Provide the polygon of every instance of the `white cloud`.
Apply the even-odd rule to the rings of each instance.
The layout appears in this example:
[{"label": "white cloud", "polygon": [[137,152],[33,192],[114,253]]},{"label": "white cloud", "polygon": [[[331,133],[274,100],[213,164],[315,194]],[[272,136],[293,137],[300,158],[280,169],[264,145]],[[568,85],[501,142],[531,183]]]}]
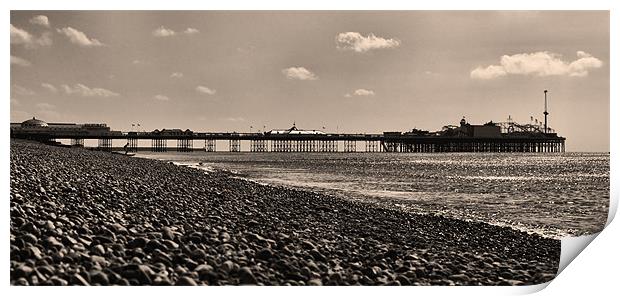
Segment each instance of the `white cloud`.
[{"label": "white cloud", "polygon": [[508,74],[502,66],[490,65],[489,66],[485,68],[479,67],[471,71],[470,76],[471,78],[484,80],[497,78],[498,77],[506,76]]},{"label": "white cloud", "polygon": [[155,29],[152,33],[153,36],[158,37],[167,37],[175,35],[176,33],[174,30],[166,28],[163,26],[158,27],[160,28]]},{"label": "white cloud", "polygon": [[244,122],[246,119],[242,117],[229,117],[224,119],[227,121],[236,122]]},{"label": "white cloud", "polygon": [[181,78],[185,75],[183,73],[179,72],[175,72],[171,74],[170,77],[173,78]]},{"label": "white cloud", "polygon": [[184,33],[189,35],[194,34],[200,33],[199,32],[199,30],[194,28],[188,28],[184,30]]},{"label": "white cloud", "polygon": [[158,94],[159,95],[155,95],[153,98],[160,101],[169,101],[170,99],[170,98],[164,95]]},{"label": "white cloud", "polygon": [[10,32],[11,44],[28,44],[33,42],[34,37],[28,32],[22,29],[16,27],[11,24],[10,25]]},{"label": "white cloud", "polygon": [[48,17],[44,15],[38,15],[32,18],[28,21],[32,24],[39,25],[46,27],[50,27],[50,25]]},{"label": "white cloud", "polygon": [[357,96],[373,96],[375,95],[374,91],[370,90],[362,89],[358,89],[353,93]]},{"label": "white cloud", "polygon": [[15,56],[10,55],[10,63],[13,65],[21,66],[26,67],[31,66],[31,62],[22,58]]},{"label": "white cloud", "polygon": [[58,89],[53,85],[48,83],[42,83],[41,86],[49,91],[53,93],[57,93]]},{"label": "white cloud", "polygon": [[66,27],[61,29],[57,29],[57,32],[63,34],[68,38],[70,42],[78,45],[84,47],[92,47],[101,46],[104,44],[97,40],[93,38],[89,38],[86,34],[78,30],[71,27]]},{"label": "white cloud", "polygon": [[216,91],[215,89],[211,89],[207,87],[203,86],[197,86],[196,89],[196,91],[203,94],[213,95],[217,92]]},{"label": "white cloud", "polygon": [[303,67],[291,67],[289,68],[283,69],[282,72],[288,79],[307,80],[317,80],[318,78],[319,77],[307,69]]},{"label": "white cloud", "polygon": [[387,39],[380,37],[378,37],[371,33],[367,36],[364,36],[357,32],[344,32],[346,33],[341,33],[336,36],[336,44],[338,49],[343,50],[351,50],[360,53],[370,51],[368,50],[394,48],[399,46],[401,42],[397,39]]},{"label": "white cloud", "polygon": [[11,88],[11,93],[14,93],[18,95],[25,96],[29,96],[34,95],[37,93],[32,90],[16,84],[13,84]]},{"label": "white cloud", "polygon": [[374,96],[375,94],[376,93],[372,90],[362,89],[356,89],[352,94],[350,93],[345,94],[344,97],[351,98],[349,97],[356,96]]},{"label": "white cloud", "polygon": [[60,87],[66,94],[71,95],[77,95],[85,97],[112,97],[119,96],[119,94],[107,89],[99,88],[91,88],[79,83],[72,87],[63,83]]},{"label": "white cloud", "polygon": [[52,44],[52,41],[50,37],[50,33],[48,32],[43,33],[39,38],[22,29],[16,27],[10,24],[10,43],[12,44],[23,45],[27,48],[32,49],[41,46],[48,46]]},{"label": "white cloud", "polygon": [[577,52],[578,59],[570,62],[564,61],[561,55],[544,51],[545,52],[526,53],[511,55],[505,55],[501,57],[499,65],[490,65],[486,67],[480,66],[470,72],[470,78],[475,79],[487,80],[505,76],[510,74],[517,75],[548,76],[563,76],[584,77],[588,75],[591,69],[599,68],[603,65],[602,61],[582,51]]},{"label": "white cloud", "polygon": [[[170,37],[178,34],[182,32],[177,32],[171,29],[167,28],[163,26],[158,27],[160,28],[155,29],[152,33],[153,36],[158,37]],[[189,27],[182,31],[183,34],[190,35],[198,34],[200,32],[198,29]]]}]

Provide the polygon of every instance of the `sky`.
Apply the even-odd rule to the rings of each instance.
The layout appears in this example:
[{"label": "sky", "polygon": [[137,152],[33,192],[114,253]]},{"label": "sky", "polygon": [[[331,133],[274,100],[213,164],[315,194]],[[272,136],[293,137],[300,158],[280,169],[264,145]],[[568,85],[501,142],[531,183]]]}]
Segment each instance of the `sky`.
[{"label": "sky", "polygon": [[11,11],[11,87],[10,92],[11,122],[20,122],[33,116],[49,122],[106,123],[114,130],[130,131],[138,123],[143,130],[179,128],[197,131],[232,131],[243,132],[287,128],[295,123],[298,128],[323,130],[327,132],[374,133],[417,129],[440,130],[444,125],[457,124],[463,116],[472,124],[506,121],[509,115],[516,122],[530,123],[531,117],[543,120],[544,90],[548,90],[549,126],[566,138],[568,151],[609,151],[609,59],[609,11],[210,11]]}]

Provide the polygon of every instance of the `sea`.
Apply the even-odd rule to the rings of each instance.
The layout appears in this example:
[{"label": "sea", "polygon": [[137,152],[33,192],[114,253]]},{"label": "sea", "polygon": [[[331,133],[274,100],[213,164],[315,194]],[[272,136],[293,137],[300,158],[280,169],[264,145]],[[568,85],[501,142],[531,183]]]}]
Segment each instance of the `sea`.
[{"label": "sea", "polygon": [[508,227],[557,239],[565,237],[591,234],[602,230],[607,220],[610,196],[609,153],[562,153],[554,154],[500,153],[445,153],[440,154],[400,153],[299,153],[201,152],[188,153],[167,152],[163,153],[141,152],[135,156],[168,161],[209,171],[226,171],[236,177],[264,184],[294,187],[369,203],[374,203],[420,214],[435,215]]}]

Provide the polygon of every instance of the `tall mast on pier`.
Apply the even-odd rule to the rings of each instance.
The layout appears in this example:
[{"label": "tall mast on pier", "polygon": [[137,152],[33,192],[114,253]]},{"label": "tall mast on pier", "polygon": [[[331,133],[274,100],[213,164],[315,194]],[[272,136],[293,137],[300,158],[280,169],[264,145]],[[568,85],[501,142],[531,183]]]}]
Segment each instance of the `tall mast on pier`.
[{"label": "tall mast on pier", "polygon": [[547,111],[547,90],[544,90],[545,105],[544,106],[544,112],[543,112],[545,120],[544,125],[544,133],[547,133],[547,117],[549,113]]}]

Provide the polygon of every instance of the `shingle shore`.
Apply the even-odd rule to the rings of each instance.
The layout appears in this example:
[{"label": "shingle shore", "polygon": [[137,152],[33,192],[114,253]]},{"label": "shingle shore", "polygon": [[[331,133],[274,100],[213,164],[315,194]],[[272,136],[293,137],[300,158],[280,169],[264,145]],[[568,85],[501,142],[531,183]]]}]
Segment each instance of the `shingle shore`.
[{"label": "shingle shore", "polygon": [[232,178],[223,173],[209,173],[164,162],[72,148],[53,147],[31,142],[12,140],[10,156],[10,284],[15,285],[197,285],[227,285],[250,284],[279,285],[386,285],[515,285],[543,283],[554,278],[559,263],[560,241],[496,226],[426,215],[419,215],[306,191],[268,186]]}]

